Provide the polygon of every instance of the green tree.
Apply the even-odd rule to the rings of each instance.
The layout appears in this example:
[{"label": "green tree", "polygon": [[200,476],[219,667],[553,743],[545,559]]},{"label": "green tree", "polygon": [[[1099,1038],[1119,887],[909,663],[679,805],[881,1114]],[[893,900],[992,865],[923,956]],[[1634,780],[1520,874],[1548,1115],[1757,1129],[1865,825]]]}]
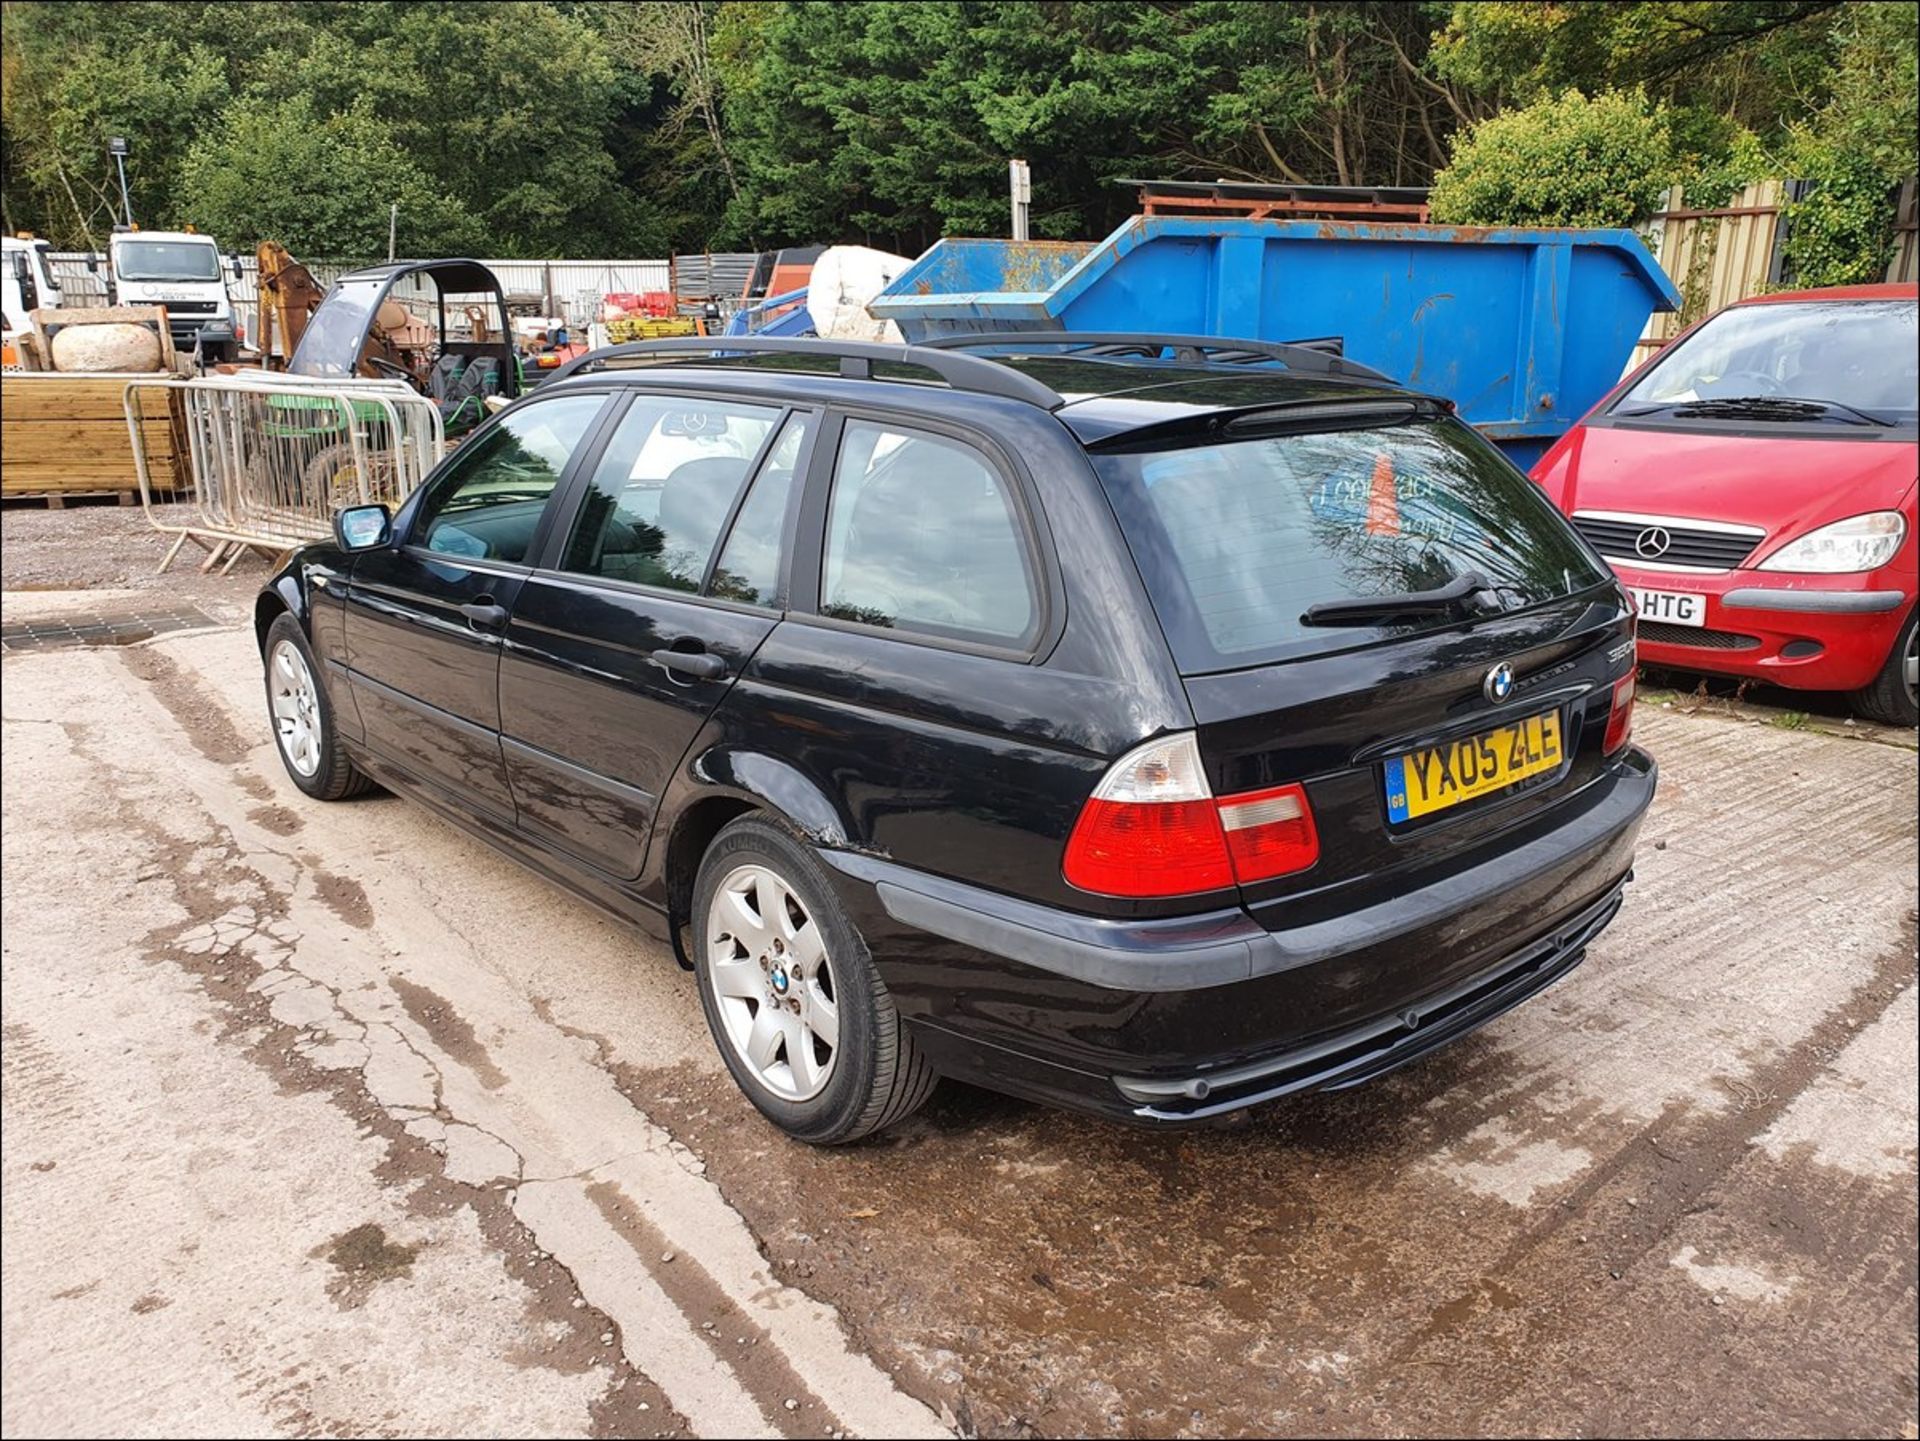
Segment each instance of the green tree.
[{"label": "green tree", "polygon": [[1874,282],[1883,278],[1893,248],[1892,195],[1899,181],[1914,174],[1917,119],[1916,33],[1910,8],[1896,5],[1851,6],[1833,29],[1839,58],[1829,99],[1811,119],[1792,128],[1784,148],[1784,169],[1794,178],[1810,182],[1809,193],[1787,207],[1786,258],[1794,283],[1811,286]]},{"label": "green tree", "polygon": [[496,253],[527,256],[632,253],[637,243],[659,243],[645,208],[618,180],[618,168],[605,143],[621,84],[601,31],[567,7],[486,0],[456,4],[364,0],[326,6],[294,53],[276,52],[257,67],[261,92],[277,99],[310,94],[320,115],[340,114],[364,104],[398,147],[477,218]]},{"label": "green tree", "polygon": [[411,4],[382,0],[312,0],[302,4],[96,3],[20,4],[9,2],[4,33],[5,116],[0,164],[9,225],[35,225],[67,243],[100,243],[119,197],[105,143],[112,133],[129,137],[135,215],[145,223],[205,223],[180,171],[195,137],[222,127],[229,104],[305,103],[319,122],[355,113],[376,118],[387,140],[479,222],[491,248],[509,255],[658,252],[667,239],[644,188],[623,175],[612,144],[636,90],[632,76],[615,65],[595,17],[603,7],[480,0]]},{"label": "green tree", "polygon": [[1665,113],[1640,94],[1609,93],[1591,99],[1571,90],[1495,116],[1456,137],[1451,164],[1436,178],[1431,199],[1433,218],[1446,224],[1631,227],[1654,213],[1677,172]]},{"label": "green tree", "polygon": [[655,251],[710,248],[716,220],[739,193],[724,109],[723,63],[714,38],[727,24],[727,13],[753,7],[707,0],[674,0],[670,3],[596,7],[590,14],[601,29],[616,66],[618,92],[607,142],[618,167],[618,182],[647,209],[649,231],[662,237]]},{"label": "green tree", "polygon": [[455,254],[481,249],[488,238],[479,222],[399,147],[366,105],[322,119],[307,96],[277,101],[251,96],[226,108],[217,126],[193,143],[180,168],[180,183],[194,196],[202,227],[226,244],[245,249],[270,238],[309,258],[363,260],[386,255],[390,204],[399,204],[399,252],[410,257]]},{"label": "green tree", "polygon": [[1006,227],[1005,165],[1018,155],[1034,166],[1034,232],[1055,236],[1098,234],[1134,207],[1119,177],[1188,177],[1360,184],[1422,183],[1445,158],[1445,137],[1472,112],[1470,99],[1427,70],[1428,31],[1447,14],[1444,6],[1377,4],[1270,5],[1230,0],[1148,6],[977,0],[912,3],[725,5],[714,32],[727,126],[740,172],[740,197],[728,208],[726,234],[768,238],[867,238],[910,251],[943,233],[999,233]]},{"label": "green tree", "polygon": [[1501,104],[1527,104],[1575,86],[1589,93],[1638,88],[1673,107],[1702,110],[1761,132],[1773,131],[1825,93],[1833,68],[1832,21],[1842,10],[1840,0],[1619,0],[1615,3],[1565,3],[1561,0],[1459,0],[1435,43],[1432,58],[1437,72]]}]

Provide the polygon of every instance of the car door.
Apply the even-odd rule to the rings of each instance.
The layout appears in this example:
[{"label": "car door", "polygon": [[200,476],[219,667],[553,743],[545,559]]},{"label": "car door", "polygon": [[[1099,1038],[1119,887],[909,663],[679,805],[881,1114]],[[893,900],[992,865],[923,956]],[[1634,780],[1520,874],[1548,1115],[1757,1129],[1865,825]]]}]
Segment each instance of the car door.
[{"label": "car door", "polygon": [[502,634],[562,479],[610,396],[602,391],[558,395],[513,408],[463,445],[396,520],[396,545],[359,555],[344,593],[343,619],[348,675],[366,746],[382,760],[500,823],[511,824],[514,810],[499,746],[498,672]]},{"label": "car door", "polygon": [[638,877],[660,795],[694,737],[781,616],[784,550],[817,423],[814,413],[743,401],[641,394],[606,426],[603,452],[570,486],[569,521],[549,538],[545,563],[522,583],[506,633],[500,677],[501,728],[506,769],[523,831],[620,880]]}]

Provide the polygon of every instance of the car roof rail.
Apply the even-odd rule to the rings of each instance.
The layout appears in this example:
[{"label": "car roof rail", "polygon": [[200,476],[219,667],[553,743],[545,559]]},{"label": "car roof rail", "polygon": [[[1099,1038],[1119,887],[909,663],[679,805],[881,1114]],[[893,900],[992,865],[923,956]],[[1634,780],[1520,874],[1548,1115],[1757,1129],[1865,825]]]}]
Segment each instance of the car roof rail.
[{"label": "car roof rail", "polygon": [[889,379],[873,373],[875,363],[915,366],[933,373],[955,390],[1019,400],[1053,412],[1066,404],[1065,399],[1050,387],[1020,371],[988,359],[916,345],[794,337],[679,337],[623,343],[588,352],[549,374],[542,386],[624,359],[700,355],[726,359],[765,354],[793,354],[838,359],[840,376],[855,379]]},{"label": "car roof rail", "polygon": [[940,337],[920,343],[923,348],[956,350],[995,347],[1074,349],[1089,357],[1118,358],[1133,356],[1156,359],[1169,350],[1177,363],[1225,365],[1279,361],[1295,371],[1376,381],[1398,387],[1400,383],[1376,369],[1343,356],[1344,339],[1337,336],[1285,342],[1272,342],[1234,337],[1115,332],[998,331]]}]

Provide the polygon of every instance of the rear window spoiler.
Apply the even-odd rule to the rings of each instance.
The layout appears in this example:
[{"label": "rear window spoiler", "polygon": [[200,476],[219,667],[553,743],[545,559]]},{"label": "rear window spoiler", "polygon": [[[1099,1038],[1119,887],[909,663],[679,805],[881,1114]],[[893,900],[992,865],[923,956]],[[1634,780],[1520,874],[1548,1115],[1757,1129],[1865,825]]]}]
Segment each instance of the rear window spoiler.
[{"label": "rear window spoiler", "polygon": [[1455,412],[1451,401],[1424,395],[1374,396],[1349,400],[1320,397],[1189,416],[1116,434],[1087,446],[1094,453],[1116,453],[1201,443],[1217,443],[1299,433],[1373,428],[1440,419]]}]

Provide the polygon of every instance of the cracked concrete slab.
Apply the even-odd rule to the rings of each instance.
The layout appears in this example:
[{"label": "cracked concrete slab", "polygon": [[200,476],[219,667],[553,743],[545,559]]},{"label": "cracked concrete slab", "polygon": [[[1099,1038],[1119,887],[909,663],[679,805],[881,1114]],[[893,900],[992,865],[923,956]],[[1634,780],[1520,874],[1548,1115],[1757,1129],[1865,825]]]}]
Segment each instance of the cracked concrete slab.
[{"label": "cracked concrete slab", "polygon": [[[1233,1132],[1148,1136],[960,1091],[878,1144],[824,1154],[784,1142],[747,1108],[713,1054],[692,988],[667,955],[397,799],[317,807],[287,785],[265,736],[249,639],[243,631],[157,642],[140,664],[79,651],[6,660],[6,1429],[146,1429],[177,1405],[181,1428],[276,1432],[509,1430],[565,1434],[1337,1434],[1421,1431],[1717,1434],[1911,1433],[1914,1411],[1913,753],[1661,714],[1641,726],[1665,777],[1626,912],[1573,978],[1477,1037],[1363,1091],[1272,1106]],[[393,1396],[398,1371],[381,1349],[432,1376],[419,1395]],[[105,718],[154,739],[152,747],[103,744]],[[125,1276],[75,1262],[99,1253],[143,1261]],[[505,1409],[479,1408],[512,1376],[520,1389]],[[1766,807],[1737,781],[1766,774]]]},{"label": "cracked concrete slab", "polygon": [[[601,1351],[641,1374],[659,1396],[662,1424],[690,1423],[703,1434],[780,1435],[828,1429],[903,1436],[944,1435],[936,1416],[851,1347],[835,1315],[768,1274],[745,1225],[701,1173],[705,1166],[622,1097],[593,1051],[567,1041],[509,976],[472,966],[476,946],[442,876],[415,870],[370,878],[389,905],[344,931],[338,915],[342,889],[366,895],[347,844],[326,865],[255,813],[253,786],[230,785],[231,741],[144,762],[92,741],[82,722],[67,731],[57,768],[76,773],[61,802],[9,769],[8,831],[58,824],[66,800],[81,793],[104,821],[93,833],[104,853],[116,827],[146,826],[150,842],[189,854],[187,888],[218,910],[165,925],[153,914],[133,947],[159,968],[173,952],[233,981],[286,1037],[283,1056],[355,1086],[401,1138],[424,1147],[444,1183],[508,1196],[535,1256],[561,1265],[584,1306],[609,1319]],[[635,1251],[586,1192],[594,1183],[628,1192],[635,1205],[664,1208],[679,1255],[677,1275],[710,1275],[718,1304],[755,1321],[765,1342],[749,1357],[717,1342],[656,1285],[650,1290],[637,1279],[663,1263]],[[114,658],[77,652],[33,697],[51,715],[78,694],[108,694],[156,736],[207,722],[198,703],[182,718]],[[222,693],[181,653],[142,667],[169,687],[202,686],[210,698]],[[813,1375],[814,1415],[767,1377]],[[522,1175],[551,1177],[529,1201]],[[388,819],[404,830],[418,818],[388,806]],[[89,860],[108,874],[127,860],[96,855]],[[175,788],[163,812],[151,808],[154,791]],[[571,1428],[588,1429],[591,1407],[582,1403]],[[683,1031],[683,1000],[668,1025]]]}]

